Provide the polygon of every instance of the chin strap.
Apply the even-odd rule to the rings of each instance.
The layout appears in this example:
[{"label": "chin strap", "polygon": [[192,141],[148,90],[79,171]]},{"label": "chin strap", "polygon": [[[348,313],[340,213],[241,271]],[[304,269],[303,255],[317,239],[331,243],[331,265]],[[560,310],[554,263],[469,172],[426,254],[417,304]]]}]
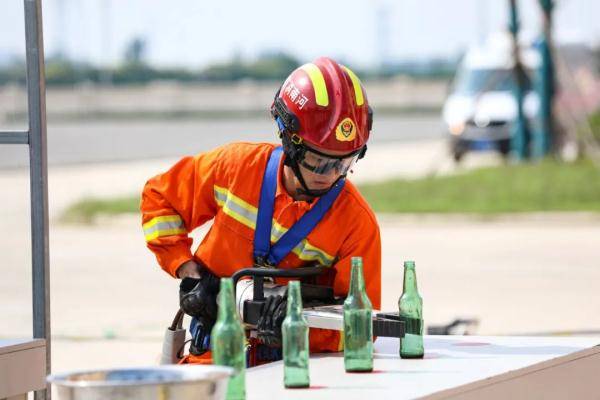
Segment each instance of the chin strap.
[{"label": "chin strap", "polygon": [[302,175],[297,161],[294,159],[286,152],[286,156],[284,160],[284,165],[289,166],[300,183],[302,187],[300,188],[296,188],[296,193],[302,195],[310,197],[315,198],[319,197],[328,192],[330,188],[318,190],[311,190],[307,185]]},{"label": "chin strap", "polygon": [[297,145],[291,142],[289,136],[284,133],[284,128],[279,118],[276,119],[279,126],[279,134],[282,140],[283,148],[285,156],[283,164],[289,166],[300,183],[302,187],[296,189],[297,194],[309,197],[312,199],[320,197],[327,193],[333,186],[337,184],[339,180],[345,178],[345,175],[341,175],[333,182],[331,186],[325,189],[317,190],[311,190],[307,185],[301,173],[297,158],[301,150],[297,149]]}]

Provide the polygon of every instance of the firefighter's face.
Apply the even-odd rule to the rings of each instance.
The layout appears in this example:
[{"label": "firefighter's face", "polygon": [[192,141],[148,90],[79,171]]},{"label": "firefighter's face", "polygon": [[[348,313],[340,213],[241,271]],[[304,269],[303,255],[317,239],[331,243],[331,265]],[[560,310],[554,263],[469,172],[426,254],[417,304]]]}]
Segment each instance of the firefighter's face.
[{"label": "firefighter's face", "polygon": [[318,174],[311,171],[305,167],[301,165],[300,169],[306,184],[311,190],[322,190],[327,189],[339,178],[340,174],[334,169],[332,169],[324,174]]},{"label": "firefighter's face", "polygon": [[[299,163],[301,172],[308,187],[312,190],[318,191],[328,189],[341,175],[346,173],[354,164],[359,156],[353,155],[346,158],[337,158],[348,153],[328,150],[313,146],[321,155],[310,151],[306,152],[303,160]],[[324,157],[323,155],[329,155],[333,158]]]}]

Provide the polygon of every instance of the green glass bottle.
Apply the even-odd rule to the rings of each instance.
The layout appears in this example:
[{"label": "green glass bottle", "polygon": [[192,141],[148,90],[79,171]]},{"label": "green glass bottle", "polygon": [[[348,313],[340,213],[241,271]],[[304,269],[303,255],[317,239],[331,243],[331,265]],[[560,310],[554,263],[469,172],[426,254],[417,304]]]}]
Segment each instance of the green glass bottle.
[{"label": "green glass bottle", "polygon": [[351,262],[351,278],[349,292],[343,306],[344,340],[344,358],[345,370],[348,372],[370,372],[373,368],[373,340],[372,307],[371,303],[365,291],[365,286],[362,269],[362,257],[352,257]]},{"label": "green glass bottle", "polygon": [[403,292],[398,302],[400,319],[405,322],[405,337],[400,339],[400,358],[420,358],[424,357],[423,332],[422,299],[418,292],[415,267],[414,261],[406,261],[404,264],[404,269]]},{"label": "green glass bottle", "polygon": [[220,287],[220,291],[218,295],[218,315],[217,320],[211,332],[211,348],[213,361],[215,365],[219,365],[228,366],[234,368],[234,374],[229,381],[226,398],[230,400],[241,400],[245,399],[245,370],[246,366],[245,343],[245,335],[243,327],[235,308],[235,303],[233,291],[233,284],[231,278],[221,278]]},{"label": "green glass bottle", "polygon": [[302,314],[302,302],[300,285],[300,281],[291,281],[288,283],[287,296],[287,313],[282,325],[283,352],[284,370],[284,386],[288,388],[298,388],[309,387],[310,383],[308,366],[309,362],[309,330],[307,322]]}]

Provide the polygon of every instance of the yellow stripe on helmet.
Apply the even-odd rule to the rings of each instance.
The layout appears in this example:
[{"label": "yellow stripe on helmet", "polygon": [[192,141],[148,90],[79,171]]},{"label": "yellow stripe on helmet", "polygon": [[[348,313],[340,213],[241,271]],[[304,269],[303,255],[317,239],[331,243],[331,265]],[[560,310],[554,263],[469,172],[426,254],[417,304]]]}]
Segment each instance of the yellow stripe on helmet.
[{"label": "yellow stripe on helmet", "polygon": [[328,94],[326,86],[324,77],[320,69],[313,63],[309,63],[299,67],[307,73],[312,83],[314,89],[316,101],[317,105],[324,106],[328,106],[329,102]]},{"label": "yellow stripe on helmet", "polygon": [[364,99],[360,80],[354,73],[353,71],[348,68],[344,66],[343,67],[344,69],[347,73],[352,81],[355,94],[356,102],[357,106],[359,106],[363,105],[364,101]]}]

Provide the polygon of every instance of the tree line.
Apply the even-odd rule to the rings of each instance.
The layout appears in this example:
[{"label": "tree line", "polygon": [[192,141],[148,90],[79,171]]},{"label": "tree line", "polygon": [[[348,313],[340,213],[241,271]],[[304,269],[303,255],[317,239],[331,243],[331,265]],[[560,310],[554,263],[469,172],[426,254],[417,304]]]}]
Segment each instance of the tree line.
[{"label": "tree line", "polygon": [[[223,63],[213,64],[201,70],[194,70],[183,68],[157,68],[133,56],[116,68],[105,68],[60,57],[47,58],[45,67],[46,75],[46,84],[51,85],[71,85],[79,83],[106,84],[120,85],[127,84],[141,84],[163,80],[183,82],[231,82],[246,79],[250,79],[259,81],[284,79],[289,73],[300,65],[298,59],[286,54],[274,54],[260,57],[254,61],[243,61],[238,58]],[[26,71],[23,59],[0,67],[0,85],[13,83],[25,85],[26,80]]]},{"label": "tree line", "polygon": [[[243,80],[266,81],[281,81],[303,63],[295,57],[285,52],[264,53],[254,60],[245,60],[238,56],[220,63],[214,63],[202,69],[196,70],[184,68],[160,68],[150,65],[146,60],[146,42],[140,38],[135,38],[126,48],[119,66],[112,68],[102,67],[72,60],[59,54],[46,59],[45,71],[47,86],[65,86],[83,83],[119,85],[144,84],[155,81],[194,82],[235,82]],[[385,79],[401,74],[416,78],[439,79],[450,79],[454,73],[456,66],[456,60],[431,60],[425,63],[406,62],[380,66],[369,70],[354,69],[364,79],[374,78]],[[18,60],[0,67],[0,85],[5,85],[10,83],[24,85],[26,81],[24,60]]]}]

